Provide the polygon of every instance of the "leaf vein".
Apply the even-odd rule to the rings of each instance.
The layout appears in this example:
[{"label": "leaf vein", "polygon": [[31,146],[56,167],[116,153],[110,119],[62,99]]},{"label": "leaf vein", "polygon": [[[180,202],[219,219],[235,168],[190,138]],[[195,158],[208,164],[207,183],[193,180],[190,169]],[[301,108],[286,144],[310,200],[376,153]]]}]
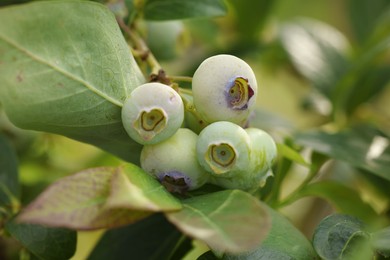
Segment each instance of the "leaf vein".
[{"label": "leaf vein", "polygon": [[122,107],[123,103],[109,96],[92,85],[86,81],[78,77],[73,75],[69,72],[51,63],[36,55],[14,42],[10,39],[1,34],[0,35],[0,39],[2,40],[22,53],[23,53],[28,56],[33,60],[52,68],[53,69],[72,80],[73,80],[80,83],[90,90],[91,91],[107,100],[117,106]]}]

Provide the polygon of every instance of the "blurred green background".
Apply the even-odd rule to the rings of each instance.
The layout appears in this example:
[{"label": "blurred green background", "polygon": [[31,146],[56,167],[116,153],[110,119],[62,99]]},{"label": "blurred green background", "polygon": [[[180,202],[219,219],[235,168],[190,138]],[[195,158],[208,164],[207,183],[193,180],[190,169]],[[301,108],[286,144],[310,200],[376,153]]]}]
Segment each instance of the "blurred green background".
[{"label": "blurred green background", "polygon": [[[337,133],[362,125],[371,125],[384,136],[390,136],[390,0],[318,0],[314,1],[294,0],[229,0],[227,17],[166,21],[142,21],[138,24],[148,44],[168,75],[190,76],[204,59],[214,54],[225,53],[233,54],[248,62],[255,72],[259,84],[258,107],[251,124],[269,131],[279,143],[287,137],[294,137],[296,133],[314,129]],[[22,130],[13,126],[0,107],[0,131],[11,139],[18,153],[20,164],[20,178],[23,185],[23,203],[28,203],[50,183],[59,178],[90,167],[122,164],[122,161],[94,147],[55,135]],[[389,181],[381,179],[376,176],[364,174],[343,160],[333,160],[326,164],[319,178],[337,181],[357,190],[363,199],[371,204],[376,211],[390,214]],[[305,198],[281,210],[309,237],[319,220],[333,210],[332,206],[321,199]],[[293,168],[283,185],[282,196],[298,185],[307,172],[298,166]],[[0,5],[5,6],[23,1],[0,0]],[[84,252],[79,251],[76,258],[82,259]],[[389,141],[382,150],[389,152]],[[301,153],[305,156],[309,153],[304,148]],[[390,158],[385,158],[384,164],[390,162]],[[88,235],[80,243],[90,239]],[[88,246],[83,246],[84,250],[88,251]]]}]

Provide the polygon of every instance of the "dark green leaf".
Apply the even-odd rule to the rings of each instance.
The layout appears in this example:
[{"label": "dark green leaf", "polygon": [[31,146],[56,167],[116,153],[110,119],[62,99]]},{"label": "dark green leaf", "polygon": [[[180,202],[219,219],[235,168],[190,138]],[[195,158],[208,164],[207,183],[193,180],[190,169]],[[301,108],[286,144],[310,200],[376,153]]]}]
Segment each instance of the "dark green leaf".
[{"label": "dark green leaf", "polygon": [[87,1],[45,1],[5,8],[0,11],[0,80],[2,84],[0,91],[0,98],[6,112],[13,123],[19,127],[59,134],[100,147],[129,161],[138,162],[141,147],[129,138],[121,123],[121,108],[124,100],[134,88],[145,81],[124,39],[112,13],[102,5]]},{"label": "dark green leaf", "polygon": [[128,259],[130,255],[132,259],[143,259],[154,260],[167,259],[175,248],[180,242],[182,235],[172,224],[167,221],[163,215],[159,214],[155,214],[128,226],[107,231],[98,243],[88,258],[90,260],[123,259]]},{"label": "dark green leaf", "polygon": [[333,214],[323,219],[317,227],[313,236],[313,246],[321,258],[326,259],[349,259],[357,250],[362,253],[364,253],[361,246],[366,245],[369,239],[369,234],[364,229],[364,224],[358,219],[349,215]]},{"label": "dark green leaf", "polygon": [[293,226],[291,222],[279,213],[270,208],[269,210],[272,220],[272,227],[266,239],[254,250],[242,254],[234,255],[226,254],[222,259],[233,260],[262,259],[276,259],[280,260],[305,259],[318,259],[310,243],[302,233]]},{"label": "dark green leaf", "polygon": [[348,9],[350,17],[352,28],[356,38],[362,44],[366,42],[370,37],[375,27],[377,22],[381,15],[386,9],[386,7],[390,5],[390,2],[387,0],[377,0],[373,1],[359,0],[348,0]]},{"label": "dark green leaf", "polygon": [[355,167],[360,168],[387,180],[390,180],[390,141],[388,137],[384,135],[374,128],[370,126],[361,126],[337,133],[328,133],[321,131],[314,131],[303,133],[296,135],[295,141],[300,144],[311,148],[316,151],[327,155],[332,158],[344,161]]},{"label": "dark green leaf", "polygon": [[240,44],[245,45],[255,44],[259,42],[259,37],[263,27],[268,18],[271,13],[272,7],[278,2],[275,0],[271,1],[267,0],[230,0],[229,2],[233,9],[236,27],[239,37]]},{"label": "dark green leaf", "polygon": [[348,63],[345,56],[346,51],[349,46],[347,40],[340,32],[326,24],[313,20],[301,19],[294,23],[287,24],[282,28],[281,37],[282,44],[289,55],[296,69],[304,76],[322,93],[329,97],[336,84],[348,68]]},{"label": "dark green leaf", "polygon": [[197,260],[217,260],[221,258],[216,257],[213,253],[212,251],[208,251],[204,253],[197,258]]},{"label": "dark green leaf", "polygon": [[388,228],[385,228],[372,234],[372,244],[373,248],[379,252],[382,255],[386,257],[390,257],[390,227],[386,227]]},{"label": "dark green leaf", "polygon": [[227,10],[225,4],[220,0],[146,0],[145,2],[144,11],[145,19],[150,20],[171,20],[192,18],[221,16],[225,15]]},{"label": "dark green leaf", "polygon": [[18,176],[18,164],[16,155],[10,144],[4,136],[0,133],[0,208],[4,208],[8,211],[12,212],[12,208],[17,205],[14,204],[20,199],[20,188]]},{"label": "dark green leaf", "polygon": [[74,175],[63,178],[49,186],[39,197],[23,210],[18,219],[25,222],[43,224],[58,227],[66,227],[74,229],[92,229],[114,227],[132,223],[149,215],[153,212],[164,211],[177,210],[181,208],[180,202],[169,193],[153,178],[134,165],[128,165],[128,166],[116,168],[112,167],[100,168],[85,170]]},{"label": "dark green leaf", "polygon": [[60,260],[70,259],[73,255],[76,249],[77,233],[71,230],[60,228],[50,228],[39,225],[31,224],[17,223],[13,221],[9,221],[6,225],[6,230],[28,250],[41,259]]},{"label": "dark green leaf", "polygon": [[350,67],[343,79],[334,91],[333,96],[334,110],[336,111],[336,115],[339,114],[345,113],[345,111],[350,112],[362,102],[366,101],[373,96],[381,91],[389,81],[388,70],[389,65],[386,61],[386,54],[390,47],[390,39],[389,35],[390,31],[390,8],[380,28],[376,34],[365,48],[362,48],[359,54],[352,62],[354,66]]},{"label": "dark green leaf", "polygon": [[334,206],[338,210],[343,213],[353,215],[358,217],[364,220],[368,223],[372,223],[377,220],[378,220],[379,216],[370,205],[364,202],[357,191],[338,182],[325,181],[307,185],[297,195],[296,199],[307,196],[314,196],[322,198],[326,200]]},{"label": "dark green leaf", "polygon": [[270,219],[267,210],[263,204],[249,194],[238,190],[224,190],[226,191],[216,192],[191,198],[183,201],[183,208],[181,211],[166,213],[167,218],[183,232],[191,237],[199,239],[203,241],[215,250],[223,252],[241,252],[251,249],[260,243],[264,238],[268,232],[270,227]]},{"label": "dark green leaf", "polygon": [[351,88],[350,94],[347,101],[346,108],[347,112],[351,113],[362,103],[367,101],[371,98],[380,93],[387,85],[390,81],[390,75],[389,73],[390,69],[390,65],[378,67],[379,66],[370,66],[366,72],[362,74],[356,76],[356,82]]}]

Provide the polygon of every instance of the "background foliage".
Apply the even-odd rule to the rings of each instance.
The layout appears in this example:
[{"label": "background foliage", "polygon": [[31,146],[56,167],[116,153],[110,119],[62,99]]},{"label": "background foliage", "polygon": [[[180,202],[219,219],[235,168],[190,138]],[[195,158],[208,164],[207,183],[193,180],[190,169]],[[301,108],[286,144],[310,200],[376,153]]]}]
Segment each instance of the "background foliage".
[{"label": "background foliage", "polygon": [[[389,230],[390,194],[390,87],[390,3],[385,0],[329,0],[308,1],[298,0],[184,1],[162,0],[136,1],[102,1],[114,13],[136,23],[140,33],[168,75],[191,76],[202,60],[214,54],[223,53],[234,54],[247,61],[255,71],[259,85],[258,108],[250,125],[269,131],[278,142],[279,158],[273,169],[275,174],[257,196],[270,207],[271,218],[282,226],[287,222],[285,230],[300,245],[301,251],[293,252],[288,241],[275,240],[273,236],[281,232],[276,225],[270,225],[271,233],[262,246],[245,255],[225,255],[226,259],[244,259],[263,256],[285,257],[292,254],[300,260],[317,254],[326,259],[338,256],[350,257],[348,250],[352,238],[374,237],[368,242],[380,257],[390,256]],[[21,87],[17,82],[10,83],[9,77],[18,78],[20,65],[2,66],[2,62],[11,60],[13,54],[0,49],[0,234],[0,257],[16,258],[20,248],[26,248],[39,258],[52,258],[53,253],[68,258],[76,248],[76,232],[62,229],[48,231],[39,226],[19,226],[7,217],[10,211],[14,214],[34,199],[53,182],[71,174],[95,167],[106,167],[103,174],[116,172],[125,160],[137,163],[137,154],[128,152],[141,149],[135,144],[129,149],[128,139],[115,116],[126,93],[143,81],[141,71],[134,69],[135,61],[123,59],[104,68],[104,79],[112,79],[121,72],[123,81],[131,84],[117,92],[110,92],[110,86],[124,86],[114,80],[100,81],[102,89],[92,89],[85,83],[96,80],[92,73],[102,69],[98,61],[88,63],[81,75],[77,62],[60,64],[48,73],[56,74],[68,68],[74,73],[70,84],[77,95],[67,96],[67,92],[56,92],[59,96],[52,95],[44,82],[47,78],[36,78],[33,91],[28,95],[20,88],[14,89],[12,95],[6,89],[9,85]],[[77,52],[105,62],[114,60],[89,51],[110,48],[110,41],[121,42],[114,50],[125,50],[127,46],[115,21],[106,22],[106,13],[92,21],[93,8],[73,8],[68,12],[62,12],[65,6],[45,12],[39,7],[15,11],[6,6],[28,1],[1,1],[0,48],[16,41],[25,45],[17,45],[35,55],[45,54],[45,63],[78,59],[43,47],[61,45],[69,35],[63,35],[51,29],[49,24],[32,24],[30,34],[23,34],[23,39],[13,37],[22,23],[28,24],[28,18],[36,16],[58,17],[64,14],[73,23],[91,27],[79,26]],[[174,213],[166,215],[156,214],[123,228],[102,232],[79,232],[75,259],[82,259],[89,255],[91,259],[102,259],[115,253],[120,258],[129,253],[137,259],[181,258],[194,259],[208,249],[197,240],[193,242],[176,229],[183,223],[172,225],[178,217]],[[26,113],[25,104],[34,94],[43,105]],[[151,244],[136,246],[137,250],[127,251],[127,244],[139,243],[140,235]],[[328,236],[339,236],[338,244],[330,247],[321,243]],[[346,230],[341,236],[328,230],[339,224]],[[156,207],[175,207],[175,202],[167,195],[167,200]],[[52,44],[40,45],[38,33],[45,34]],[[96,38],[96,46],[84,46],[83,38]],[[32,74],[37,69],[37,60],[31,59],[30,66],[25,68]],[[22,234],[28,233],[35,238],[44,236],[45,244],[30,243],[37,240]],[[215,194],[222,203],[231,193],[226,192]],[[62,244],[61,248],[48,245],[46,241]],[[98,101],[83,102],[95,98],[96,91],[100,92]],[[201,257],[209,259],[216,256],[209,252]],[[85,200],[93,200],[102,195],[96,193]],[[196,207],[198,202],[188,201],[184,204]],[[53,111],[52,100],[61,101]],[[149,209],[141,208],[145,216],[151,214]],[[331,218],[324,218],[335,212],[342,213]],[[134,79],[125,73],[133,70]],[[18,129],[15,125],[38,131]],[[112,50],[107,50],[114,56],[119,54]],[[132,184],[140,187],[136,180],[131,180]],[[118,176],[126,175],[127,170],[123,170]],[[225,234],[219,234],[223,238],[233,237]],[[162,237],[170,239],[162,244]],[[112,31],[111,35],[105,35],[106,30]],[[314,249],[307,241],[313,240]],[[358,257],[366,258],[365,251]],[[132,211],[136,205],[127,205]],[[261,210],[257,217],[264,217]],[[72,46],[65,46],[68,51]]]}]

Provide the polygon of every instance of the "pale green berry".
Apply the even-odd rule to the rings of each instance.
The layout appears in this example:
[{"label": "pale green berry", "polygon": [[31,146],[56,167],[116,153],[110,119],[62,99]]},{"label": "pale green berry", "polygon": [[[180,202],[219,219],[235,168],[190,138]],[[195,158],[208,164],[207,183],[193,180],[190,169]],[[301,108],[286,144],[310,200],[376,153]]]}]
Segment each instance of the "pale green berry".
[{"label": "pale green berry", "polygon": [[184,128],[180,128],[173,136],[162,142],[157,144],[145,145],[142,150],[140,159],[142,169],[154,176],[171,192],[185,193],[186,191],[196,189],[202,186],[208,181],[209,175],[198,163],[196,155],[196,145],[198,137],[195,133],[188,129]]},{"label": "pale green berry", "polygon": [[200,132],[197,144],[197,154],[199,163],[209,172],[213,175],[216,176],[225,178],[244,173],[248,168],[250,160],[250,140],[245,130],[236,124],[225,121],[220,121],[211,124],[206,127]]},{"label": "pale green berry", "polygon": [[184,108],[182,100],[178,93],[175,90],[168,86],[160,83],[146,83],[133,90],[128,98],[124,102],[122,110],[122,119],[123,125],[126,131],[132,139],[141,144],[152,144],[160,142],[172,136],[182,125],[184,118]]},{"label": "pale green berry", "polygon": [[237,174],[228,178],[214,178],[210,180],[210,182],[228,189],[239,189],[251,192],[256,190],[265,184],[266,178],[272,174],[271,167],[275,160],[277,155],[277,150],[275,142],[269,134],[262,130],[255,128],[248,128],[244,131],[249,135],[251,147],[250,152],[250,161],[247,170],[244,174]]},{"label": "pale green berry", "polygon": [[219,121],[229,121],[244,126],[249,115],[254,110],[257,94],[257,83],[255,75],[250,66],[244,61],[234,56],[222,54],[208,58],[202,62],[193,75],[192,88],[195,106],[200,115],[209,123]]},{"label": "pale green berry", "polygon": [[269,171],[273,164],[276,159],[277,153],[277,149],[276,144],[271,136],[266,132],[260,129],[256,128],[248,128],[244,130],[248,133],[251,140],[251,164],[253,168],[252,170],[253,174],[255,174],[257,178],[261,178],[263,176]]}]

